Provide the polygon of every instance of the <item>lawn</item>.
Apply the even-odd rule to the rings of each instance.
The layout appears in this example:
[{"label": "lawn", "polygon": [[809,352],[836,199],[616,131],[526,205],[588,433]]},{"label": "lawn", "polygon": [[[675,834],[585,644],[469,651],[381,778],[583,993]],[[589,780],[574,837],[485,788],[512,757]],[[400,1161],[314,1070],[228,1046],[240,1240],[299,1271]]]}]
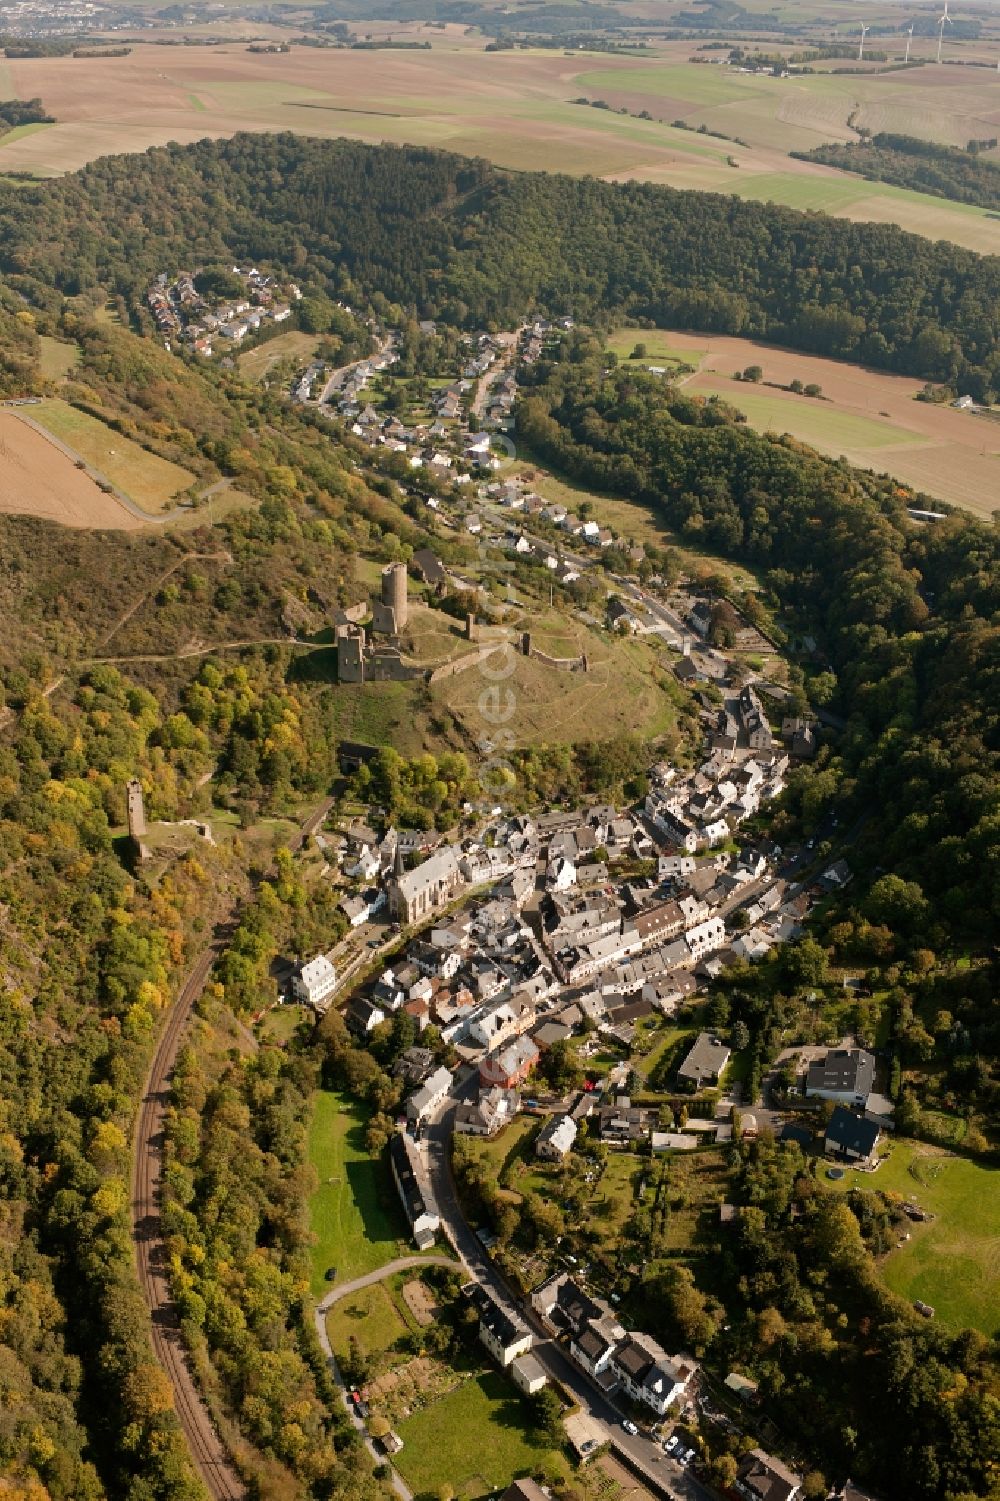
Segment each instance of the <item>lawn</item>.
[{"label": "lawn", "polygon": [[295,1034],[302,1023],[310,1017],[311,1013],[304,1007],[292,1004],[286,1004],[274,1008],[266,1013],[258,1025],[258,1035],[261,1041],[281,1046],[286,1045]]},{"label": "lawn", "polygon": [[362,1289],[352,1296],[334,1305],[327,1317],[327,1328],[332,1347],[339,1359],[346,1356],[354,1339],[365,1357],[371,1358],[390,1352],[394,1344],[408,1332],[409,1326],[401,1315],[387,1283],[378,1283]]},{"label": "lawn", "polygon": [[105,424],[58,398],[47,398],[30,409],[31,418],[77,454],[91,467],[140,507],[152,513],[167,509],[192,484],[194,477],[190,472],[144,449],[138,444],[114,431]]},{"label": "lawn", "polygon": [[990,1335],[1000,1331],[1000,1303],[995,1292],[1000,1282],[1000,1173],[994,1168],[909,1141],[898,1141],[874,1175],[849,1171],[837,1186],[892,1192],[913,1200],[937,1217],[930,1223],[907,1225],[912,1240],[891,1252],[881,1267],[887,1285],[906,1299],[925,1301],[936,1309],[936,1322],[953,1331],[972,1326]]},{"label": "lawn", "polygon": [[364,1139],[367,1113],[359,1103],[336,1092],[318,1091],[309,1130],[309,1157],[320,1182],[309,1203],[310,1227],[316,1239],[312,1251],[312,1293],[318,1297],[329,1288],[324,1276],[328,1268],[335,1265],[340,1283],[375,1270],[400,1255],[412,1253],[407,1226],[386,1159],[373,1160],[366,1151]]},{"label": "lawn", "polygon": [[466,1380],[426,1408],[400,1423],[398,1431],[405,1445],[394,1462],[419,1501],[437,1496],[442,1486],[450,1482],[459,1501],[471,1501],[507,1487],[514,1479],[551,1468],[568,1469],[562,1456],[533,1434],[529,1409],[512,1384],[496,1370],[489,1370]]}]

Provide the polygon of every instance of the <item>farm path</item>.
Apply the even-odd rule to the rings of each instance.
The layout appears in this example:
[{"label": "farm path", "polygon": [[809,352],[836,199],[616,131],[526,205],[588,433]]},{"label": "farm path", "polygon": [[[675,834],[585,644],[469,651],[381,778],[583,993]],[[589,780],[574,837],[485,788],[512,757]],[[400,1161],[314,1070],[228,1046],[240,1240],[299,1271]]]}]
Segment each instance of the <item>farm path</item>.
[{"label": "farm path", "polygon": [[80,659],[82,666],[89,666],[138,663],[160,663],[204,656],[227,650],[243,649],[264,645],[285,645],[315,647],[314,643],[295,637],[274,637],[252,638],[221,642],[208,645],[192,645],[173,652],[153,654],[98,656]]},{"label": "farm path", "polygon": [[15,413],[17,418],[46,440],[79,467],[97,484],[109,494],[134,518],[148,525],[163,526],[179,518],[190,515],[190,507],[178,506],[158,515],[146,511],[115,485],[101,472],[88,462],[78,451],[37,422],[19,407]]},{"label": "farm path", "polygon": [[138,611],[163,585],[169,577],[187,562],[198,561],[218,561],[231,564],[233,560],[232,555],[227,549],[221,549],[211,552],[195,552],[185,551],[165,569],[157,579],[142,593],[116,622],[106,634],[100,644],[102,648],[106,648],[110,642]]}]

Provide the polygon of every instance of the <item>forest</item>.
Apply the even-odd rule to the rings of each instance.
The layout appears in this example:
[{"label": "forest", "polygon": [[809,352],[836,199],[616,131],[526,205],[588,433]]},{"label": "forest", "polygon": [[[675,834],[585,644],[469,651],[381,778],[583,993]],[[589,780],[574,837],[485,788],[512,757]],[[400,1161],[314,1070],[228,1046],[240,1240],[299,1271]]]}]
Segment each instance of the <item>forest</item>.
[{"label": "forest", "polygon": [[979,141],[971,141],[965,150],[906,135],[885,132],[858,142],[825,143],[807,152],[791,152],[800,159],[819,162],[843,170],[854,172],[866,178],[993,210],[1000,208],[1000,169],[995,162],[979,155]]},{"label": "forest", "polygon": [[751,337],[952,384],[983,400],[1000,387],[1000,260],[905,233],[890,225],[852,222],[729,197],[544,174],[508,174],[486,162],[418,149],[313,141],[289,135],[237,137],[150,150],[140,158],[106,158],[69,177],[37,187],[0,187],[0,271],[30,303],[51,308],[64,296],[118,294],[140,327],[143,288],[165,266],[254,258],[321,281],[330,293],[354,305],[410,307],[456,326],[512,325],[532,311],[607,322],[624,318]]}]

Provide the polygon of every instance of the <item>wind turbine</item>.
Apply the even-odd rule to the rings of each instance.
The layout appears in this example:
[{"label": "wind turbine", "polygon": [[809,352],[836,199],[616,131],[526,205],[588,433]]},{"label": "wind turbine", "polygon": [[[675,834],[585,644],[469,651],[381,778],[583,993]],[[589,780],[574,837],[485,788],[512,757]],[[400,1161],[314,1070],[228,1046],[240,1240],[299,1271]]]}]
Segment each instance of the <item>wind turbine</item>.
[{"label": "wind turbine", "polygon": [[908,63],[911,49],[914,26],[912,22],[908,30],[908,40],[906,45],[906,49],[904,63]]},{"label": "wind turbine", "polygon": [[948,11],[948,0],[944,0],[944,9],[942,15],[939,20],[939,37],[936,60],[939,65],[941,63],[944,28],[945,24],[954,25]]},{"label": "wind turbine", "polygon": [[870,29],[870,25],[863,23],[861,25],[861,36],[858,57],[860,61],[863,57],[863,50],[865,38]]}]

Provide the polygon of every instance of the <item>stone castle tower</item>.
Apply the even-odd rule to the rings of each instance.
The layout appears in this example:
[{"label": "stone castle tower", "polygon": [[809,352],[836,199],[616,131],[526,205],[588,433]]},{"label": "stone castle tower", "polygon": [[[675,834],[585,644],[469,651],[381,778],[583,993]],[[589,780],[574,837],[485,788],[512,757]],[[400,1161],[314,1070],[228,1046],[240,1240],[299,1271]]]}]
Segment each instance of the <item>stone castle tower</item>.
[{"label": "stone castle tower", "polygon": [[138,779],[134,778],[127,783],[127,822],[129,837],[139,846],[147,831],[142,786]]},{"label": "stone castle tower", "polygon": [[392,610],[396,633],[400,632],[405,628],[407,621],[407,569],[405,563],[391,563],[383,571],[381,577],[381,603]]}]

